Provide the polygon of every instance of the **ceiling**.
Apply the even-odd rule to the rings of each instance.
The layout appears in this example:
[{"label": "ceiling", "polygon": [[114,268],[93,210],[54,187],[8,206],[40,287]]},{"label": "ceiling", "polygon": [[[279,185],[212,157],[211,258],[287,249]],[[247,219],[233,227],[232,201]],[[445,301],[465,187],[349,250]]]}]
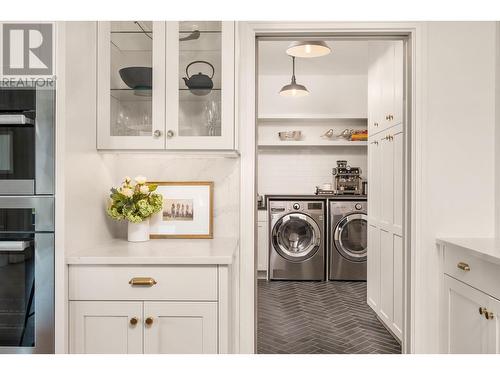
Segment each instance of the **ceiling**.
[{"label": "ceiling", "polygon": [[[332,50],[330,54],[322,57],[312,58],[296,58],[296,75],[304,74],[319,75],[323,74],[336,75],[344,74],[361,75],[366,75],[368,71],[369,59],[368,49],[370,41],[326,41]],[[291,59],[285,52],[287,47],[291,41],[259,41],[258,47],[259,49],[259,74],[270,75],[290,75],[292,67]]]}]

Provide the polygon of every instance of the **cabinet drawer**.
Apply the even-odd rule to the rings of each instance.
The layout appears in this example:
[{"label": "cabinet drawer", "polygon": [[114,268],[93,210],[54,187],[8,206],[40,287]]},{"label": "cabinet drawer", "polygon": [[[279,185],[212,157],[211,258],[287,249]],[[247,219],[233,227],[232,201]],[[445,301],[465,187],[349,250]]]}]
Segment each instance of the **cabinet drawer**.
[{"label": "cabinet drawer", "polygon": [[[217,301],[217,266],[156,266],[152,265],[130,266],[88,265],[69,266],[69,300],[76,300],[186,300]],[[152,278],[157,283],[153,285],[134,286],[129,283],[133,278]]]},{"label": "cabinet drawer", "polygon": [[[444,256],[444,267],[445,273],[461,281],[497,298],[500,298],[500,266],[492,263],[487,262],[471,254],[467,251],[459,247],[449,245],[445,245]],[[470,270],[467,271],[460,268],[459,265],[466,268],[467,265]]]}]

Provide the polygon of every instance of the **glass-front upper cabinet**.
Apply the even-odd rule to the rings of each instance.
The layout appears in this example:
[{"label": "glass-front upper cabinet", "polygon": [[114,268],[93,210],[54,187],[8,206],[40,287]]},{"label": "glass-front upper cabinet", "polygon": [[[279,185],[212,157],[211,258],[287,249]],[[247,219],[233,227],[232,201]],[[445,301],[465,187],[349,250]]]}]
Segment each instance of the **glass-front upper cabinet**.
[{"label": "glass-front upper cabinet", "polygon": [[168,149],[234,149],[234,78],[235,74],[234,55],[234,22],[208,21],[184,21],[180,22],[167,22],[166,43],[166,144]]},{"label": "glass-front upper cabinet", "polygon": [[165,22],[137,21],[98,22],[97,71],[97,118],[98,124],[97,149],[164,149],[165,143]]}]

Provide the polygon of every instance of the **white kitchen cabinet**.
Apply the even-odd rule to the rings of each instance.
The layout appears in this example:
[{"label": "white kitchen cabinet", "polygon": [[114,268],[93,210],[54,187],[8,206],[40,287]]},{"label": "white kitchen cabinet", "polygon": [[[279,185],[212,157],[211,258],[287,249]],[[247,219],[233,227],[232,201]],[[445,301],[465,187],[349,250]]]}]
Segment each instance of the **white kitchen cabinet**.
[{"label": "white kitchen cabinet", "polygon": [[[235,22],[205,21],[162,22],[138,21],[113,21],[109,22],[98,22],[97,61],[97,149],[230,150],[235,148],[234,136]],[[120,73],[121,68],[151,67],[152,78],[126,84],[124,75]],[[202,89],[187,85],[184,79],[191,78],[195,81],[206,79]],[[214,85],[211,89],[207,83],[207,78]],[[132,74],[132,79],[137,79],[138,74]]]},{"label": "white kitchen cabinet", "polygon": [[369,229],[368,234],[367,297],[368,303],[394,335],[401,340],[403,335],[404,303],[403,292],[404,288],[403,223],[403,191],[404,185],[403,162],[404,133],[402,123],[370,136],[368,144],[368,190],[368,215]]},{"label": "white kitchen cabinet", "polygon": [[84,354],[137,354],[142,353],[143,342],[142,319],[142,302],[108,301],[71,301],[69,305],[70,327],[70,352]]},{"label": "white kitchen cabinet", "polygon": [[368,126],[369,136],[385,130],[390,127],[402,123],[403,119],[404,61],[404,47],[402,41],[387,41],[385,42],[373,42],[370,47],[370,65],[368,73]]},{"label": "white kitchen cabinet", "polygon": [[144,330],[144,354],[181,354],[190,353],[215,354],[218,352],[217,345],[217,302],[144,302],[144,313],[146,324]]},{"label": "white kitchen cabinet", "polygon": [[[167,22],[167,39],[166,77],[167,87],[166,95],[167,133],[167,149],[232,149],[234,145],[234,95],[235,73],[235,22],[206,21],[204,22],[192,21],[184,22]],[[197,79],[203,75],[211,77],[214,86],[211,90],[189,89],[186,79]],[[192,34],[196,30],[200,31],[198,39],[180,41]]]},{"label": "white kitchen cabinet", "polygon": [[[463,239],[459,239],[456,243],[452,240],[439,240],[443,256],[443,288],[441,310],[441,349],[442,353],[459,354],[500,354],[500,325],[498,317],[500,310],[500,259],[490,262],[475,254],[481,255],[481,249],[475,245],[473,250],[469,250]],[[491,248],[496,249],[496,244],[493,240]],[[486,253],[493,253],[497,250],[491,251],[484,249]]]},{"label": "white kitchen cabinet", "polygon": [[[165,125],[165,22],[136,21],[122,22],[98,22],[97,29],[97,149],[163,149],[165,145],[164,131]],[[148,85],[147,79],[139,82],[132,88],[127,85],[120,74],[121,69],[130,67],[151,67],[152,77]]]},{"label": "white kitchen cabinet", "polygon": [[381,274],[380,267],[381,263],[380,246],[380,232],[379,228],[370,224],[368,226],[368,248],[369,250],[367,260],[367,302],[374,311],[380,311],[380,291],[381,285],[380,278]]},{"label": "white kitchen cabinet", "polygon": [[230,268],[226,265],[158,265],[154,264],[140,265],[130,265],[77,264],[69,266],[69,343],[70,353],[141,353],[154,354],[158,353],[187,354],[226,353],[231,352],[231,341]]},{"label": "white kitchen cabinet", "polygon": [[446,352],[456,354],[474,354],[489,353],[488,343],[489,339],[489,323],[479,311],[480,308],[484,308],[488,305],[489,299],[488,295],[478,290],[449,276],[445,275],[446,321],[445,332],[447,345]]}]

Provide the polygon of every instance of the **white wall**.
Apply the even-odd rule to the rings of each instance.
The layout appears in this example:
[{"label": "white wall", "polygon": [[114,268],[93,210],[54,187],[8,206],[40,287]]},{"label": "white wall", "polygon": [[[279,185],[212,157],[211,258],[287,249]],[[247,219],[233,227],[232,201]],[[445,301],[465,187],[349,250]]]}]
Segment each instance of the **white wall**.
[{"label": "white wall", "polygon": [[68,22],[66,40],[66,127],[65,180],[65,206],[66,222],[65,227],[66,253],[93,246],[115,237],[126,238],[126,222],[117,223],[108,218],[105,212],[111,186],[119,185],[124,176],[146,175],[150,180],[169,181],[214,181],[214,237],[236,237],[239,233],[239,159],[210,156],[196,156],[169,152],[129,153],[125,152],[111,153],[97,152],[96,145],[96,22]]},{"label": "white wall", "polygon": [[[208,157],[188,155],[174,155],[162,153],[107,153],[103,158],[106,169],[110,172],[113,185],[119,185],[125,176],[145,175],[151,181],[214,181],[214,237],[238,237],[239,231],[239,158]],[[126,222],[118,224],[116,236],[122,238],[126,238]]]},{"label": "white wall", "polygon": [[495,229],[495,233],[496,237],[500,237],[500,43],[500,22],[496,22],[496,50],[495,73],[495,82],[496,86],[495,95],[496,93],[495,102],[495,173],[495,210],[496,214],[495,218],[496,222]]},{"label": "white wall", "polygon": [[101,157],[96,151],[96,51],[95,46],[96,36],[95,23],[89,22],[67,22],[66,27],[66,83],[65,160],[65,235],[66,253],[82,248],[90,247],[112,236],[112,226],[105,213],[107,190],[112,181],[111,174],[104,164]]},{"label": "white wall", "polygon": [[314,194],[316,186],[333,182],[332,168],[336,166],[336,160],[348,160],[351,166],[362,167],[363,177],[366,177],[367,159],[367,152],[365,147],[355,147],[318,147],[314,148],[308,147],[285,147],[260,150],[258,156],[258,190],[259,195],[272,194]]},{"label": "white wall", "polygon": [[473,237],[490,236],[494,235],[494,145],[495,119],[495,24],[491,22],[430,22],[426,24],[428,33],[424,46],[427,58],[424,62],[425,75],[423,100],[425,117],[423,133],[423,178],[421,182],[422,194],[422,241],[417,256],[417,280],[416,351],[428,353],[438,351],[439,261],[434,238],[441,236],[460,237]]}]

